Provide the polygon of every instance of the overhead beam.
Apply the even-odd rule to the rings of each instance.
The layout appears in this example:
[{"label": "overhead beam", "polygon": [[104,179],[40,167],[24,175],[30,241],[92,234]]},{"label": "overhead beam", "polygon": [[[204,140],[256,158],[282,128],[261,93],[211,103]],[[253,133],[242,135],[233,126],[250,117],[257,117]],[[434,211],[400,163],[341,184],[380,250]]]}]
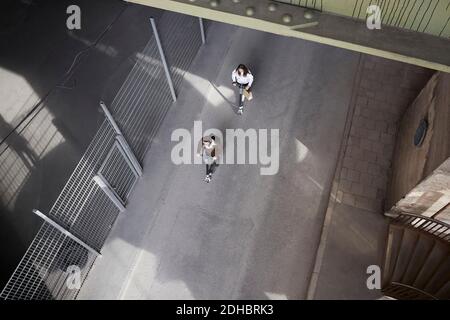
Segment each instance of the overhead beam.
[{"label": "overhead beam", "polygon": [[148,6],[244,27],[285,36],[298,38],[385,58],[450,73],[450,40],[417,32],[413,32],[383,25],[381,30],[369,30],[364,22],[350,18],[312,11],[312,17],[306,18],[311,11],[300,7],[264,0],[240,0],[236,3],[230,0],[127,0],[129,2]]}]

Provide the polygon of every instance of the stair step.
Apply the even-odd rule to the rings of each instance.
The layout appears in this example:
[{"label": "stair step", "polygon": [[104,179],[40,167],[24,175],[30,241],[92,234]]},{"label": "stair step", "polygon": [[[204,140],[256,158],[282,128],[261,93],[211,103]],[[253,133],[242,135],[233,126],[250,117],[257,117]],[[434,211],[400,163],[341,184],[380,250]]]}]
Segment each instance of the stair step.
[{"label": "stair step", "polygon": [[436,293],[436,297],[442,300],[450,300],[450,281],[446,281],[448,282]]},{"label": "stair step", "polygon": [[386,253],[384,269],[383,276],[383,287],[389,284],[390,281],[395,268],[396,259],[400,250],[404,231],[404,228],[394,225],[389,225],[389,233],[388,237]]},{"label": "stair step", "polygon": [[425,263],[422,267],[413,284],[414,287],[424,290],[426,285],[431,279],[434,273],[443,261],[449,254],[448,247],[441,242],[437,241],[431,252],[427,258]]},{"label": "stair step", "polygon": [[417,217],[405,215],[406,218],[394,222],[390,224],[386,248],[386,252],[384,264],[383,283],[383,292],[388,295],[396,297],[399,299],[420,299],[431,298],[445,300],[450,299],[450,247],[447,239],[444,239],[440,233],[445,227],[437,221],[427,220]]},{"label": "stair step", "polygon": [[404,231],[400,250],[396,259],[395,264],[394,271],[392,275],[391,282],[400,282],[407,269],[414,251],[414,250],[419,238],[419,233],[416,232],[405,227]]},{"label": "stair step", "polygon": [[426,262],[434,247],[436,242],[434,238],[426,234],[420,233],[419,238],[414,249],[413,255],[411,257],[410,261],[401,281],[401,282],[405,284],[412,285],[417,277],[423,266]]},{"label": "stair step", "polygon": [[439,292],[440,294],[445,295],[449,292],[446,293],[441,290],[450,280],[450,257],[447,251],[447,257],[443,261],[438,267],[425,287],[424,290],[425,291],[435,295]]}]

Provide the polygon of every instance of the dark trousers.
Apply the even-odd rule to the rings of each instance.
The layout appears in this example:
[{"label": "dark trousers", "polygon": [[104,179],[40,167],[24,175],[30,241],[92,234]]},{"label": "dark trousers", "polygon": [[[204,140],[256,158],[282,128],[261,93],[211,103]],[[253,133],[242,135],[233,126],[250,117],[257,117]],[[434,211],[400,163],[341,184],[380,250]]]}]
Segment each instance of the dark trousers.
[{"label": "dark trousers", "polygon": [[213,174],[217,166],[216,162],[211,163],[213,164],[206,164],[206,175]]}]

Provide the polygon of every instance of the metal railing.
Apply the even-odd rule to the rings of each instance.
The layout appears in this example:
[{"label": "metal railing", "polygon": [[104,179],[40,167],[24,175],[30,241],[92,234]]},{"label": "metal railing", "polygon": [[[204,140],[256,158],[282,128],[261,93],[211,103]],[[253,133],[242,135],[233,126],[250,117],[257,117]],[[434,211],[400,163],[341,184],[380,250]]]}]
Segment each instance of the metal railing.
[{"label": "metal railing", "polygon": [[294,5],[300,6],[306,8],[320,11],[324,11],[323,10],[324,1],[322,0],[275,0],[279,2],[288,3]]},{"label": "metal railing", "polygon": [[[430,275],[424,280],[417,282],[419,277],[424,271],[429,256],[437,247],[437,243],[450,245],[450,226],[444,222],[428,217],[415,214],[401,212],[390,215],[391,223],[384,260],[384,264],[383,285],[382,292],[387,296],[402,300],[439,300],[439,292],[444,289],[449,280],[442,279],[442,283],[440,289],[436,289],[431,292],[427,292],[429,284],[438,279],[436,273],[442,265],[447,259],[445,255],[440,259]],[[408,229],[416,233],[415,242],[407,258],[404,262],[403,273],[399,273],[398,268],[399,258],[402,253],[402,248],[409,248],[403,245],[404,237],[404,231]],[[432,243],[431,247],[423,252],[423,257],[418,265],[413,263],[413,259],[421,251],[416,251],[418,247],[424,249],[418,245],[420,236],[428,238]],[[393,228],[403,231],[394,242]],[[411,271],[411,266],[416,267],[415,271]],[[407,272],[415,272],[411,275],[407,276]]]},{"label": "metal railing", "polygon": [[330,0],[275,0],[277,1],[316,10],[344,15],[357,19],[367,19],[367,8],[371,5],[377,5],[381,10],[381,19],[383,24],[410,30],[427,33],[444,37],[450,37],[450,1],[446,0],[353,0],[349,2]]},{"label": "metal railing", "polygon": [[[101,105],[106,117],[50,211],[46,213],[35,211],[45,221],[6,285],[0,293],[0,299],[75,299],[81,287],[68,285],[74,276],[71,270],[78,270],[78,284],[82,285],[101,250],[119,213],[124,210],[132,189],[142,171],[140,165],[160,125],[173,101],[171,94],[164,82],[164,73],[156,41],[152,38],[141,53],[136,58],[136,63],[109,107]],[[203,43],[198,20],[192,17],[166,12],[160,20],[161,39],[168,53],[174,88],[180,86],[185,72]]]},{"label": "metal railing", "polygon": [[399,300],[437,300],[439,299],[426,292],[411,286],[401,283],[393,282],[385,288],[383,288],[383,294],[387,296],[392,297]]},{"label": "metal railing", "polygon": [[412,228],[426,232],[443,240],[450,242],[450,226],[444,222],[431,218],[419,215],[408,213],[399,213],[397,216],[392,218],[392,223],[400,224]]}]

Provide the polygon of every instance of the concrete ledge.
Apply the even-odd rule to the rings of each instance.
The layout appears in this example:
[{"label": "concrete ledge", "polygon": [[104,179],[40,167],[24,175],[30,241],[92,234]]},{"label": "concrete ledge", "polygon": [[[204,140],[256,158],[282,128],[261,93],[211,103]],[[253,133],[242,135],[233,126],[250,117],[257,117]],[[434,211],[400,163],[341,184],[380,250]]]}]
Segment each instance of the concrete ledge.
[{"label": "concrete ledge", "polygon": [[345,153],[347,142],[351,127],[356,106],[357,92],[355,88],[361,79],[364,61],[364,56],[360,56],[358,70],[354,80],[352,97],[349,105],[344,132],[341,142],[338,161],[335,167],[333,181],[330,195],[321,232],[320,242],[316,253],[314,265],[311,277],[309,281],[306,300],[314,300],[318,284],[320,271],[322,266],[328,239],[329,230],[332,222],[333,213],[337,202],[337,198],[339,179]]}]

